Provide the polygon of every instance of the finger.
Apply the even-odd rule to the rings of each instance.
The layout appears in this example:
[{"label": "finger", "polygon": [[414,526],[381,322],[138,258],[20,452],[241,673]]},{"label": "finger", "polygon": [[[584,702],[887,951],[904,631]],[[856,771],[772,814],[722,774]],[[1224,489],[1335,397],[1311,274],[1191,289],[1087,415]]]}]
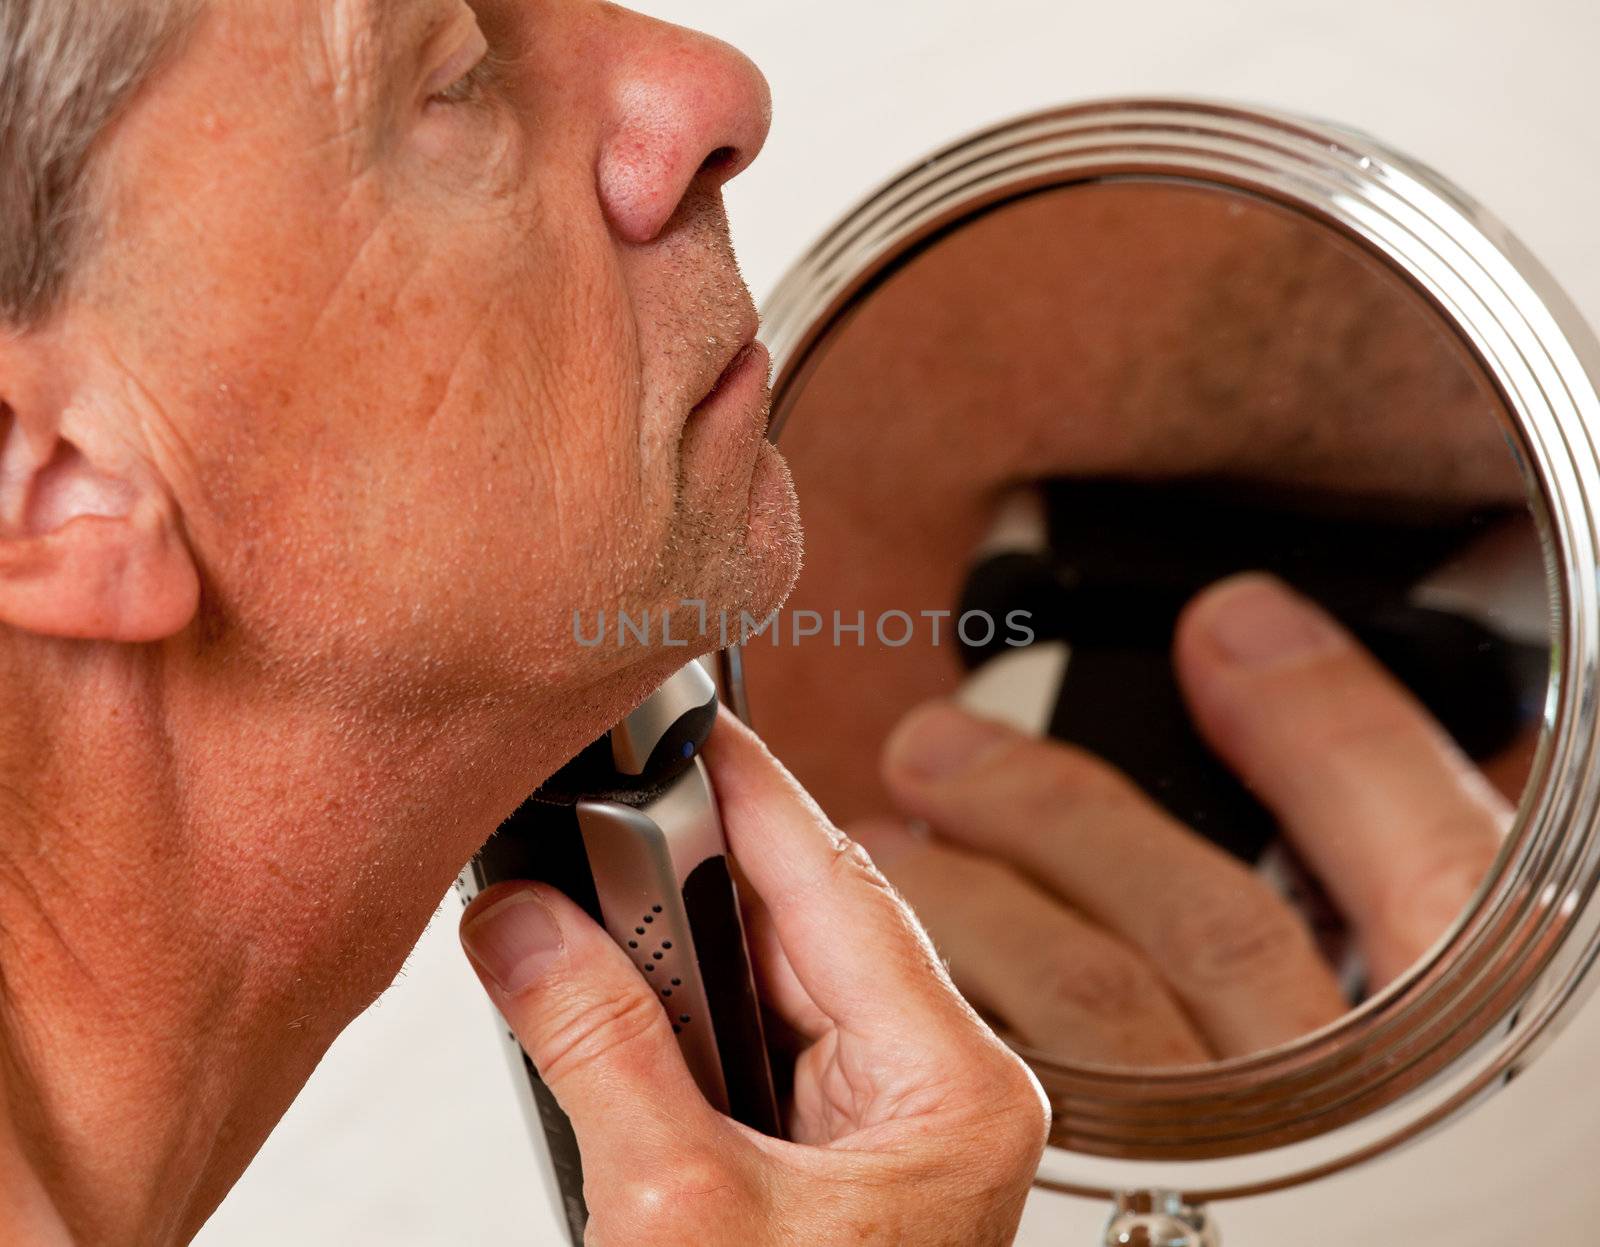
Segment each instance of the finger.
[{"label": "finger", "polygon": [[1007,861],[1136,949],[1154,966],[1219,1056],[1242,1055],[1287,1041],[1338,1018],[1348,1006],[1303,924],[1253,871],[1167,816],[1112,767],[1078,749],[1025,736],[999,723],[971,718],[949,703],[935,702],[912,713],[896,730],[884,752],[883,779],[900,808],[933,824],[944,838]]},{"label": "finger", "polygon": [[573,1124],[586,1169],[625,1167],[632,1159],[663,1154],[659,1149],[681,1147],[685,1138],[713,1130],[717,1117],[692,1079],[655,992],[609,935],[560,892],[540,884],[507,884],[490,889],[477,898],[462,918],[462,943],[485,988]]},{"label": "finger", "polygon": [[849,828],[910,904],[947,960],[957,985],[978,1009],[999,1019],[1018,1041],[1060,1060],[1141,1068],[1205,1063],[1214,1056],[1153,969],[1136,952],[994,858],[974,855],[908,832],[902,823],[877,819]]},{"label": "finger", "polygon": [[747,889],[741,893],[741,905],[760,997],[764,1005],[778,1015],[790,1028],[810,1042],[820,1038],[834,1025],[813,1000],[796,974],[789,960],[770,912],[760,898]]},{"label": "finger", "polygon": [[714,729],[704,754],[717,795],[730,849],[770,915],[772,927],[797,980],[816,1007],[844,1031],[895,1043],[922,1042],[931,1049],[954,1027],[964,1034],[982,1026],[954,989],[915,918],[860,848],[834,828],[822,811],[748,728],[724,711]]},{"label": "finger", "polygon": [[1405,971],[1446,931],[1487,875],[1512,811],[1415,699],[1329,616],[1281,582],[1261,574],[1225,580],[1195,599],[1180,620],[1175,643],[1175,663],[1195,721],[1210,745],[1279,817],[1289,837],[1359,932],[1372,975],[1379,985]]}]

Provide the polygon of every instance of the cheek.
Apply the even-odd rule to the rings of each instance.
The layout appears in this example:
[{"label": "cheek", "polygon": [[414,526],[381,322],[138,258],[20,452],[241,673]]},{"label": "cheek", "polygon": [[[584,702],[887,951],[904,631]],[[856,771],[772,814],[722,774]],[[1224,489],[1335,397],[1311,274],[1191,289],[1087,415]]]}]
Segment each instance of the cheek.
[{"label": "cheek", "polygon": [[473,349],[481,397],[459,414],[469,436],[495,448],[494,456],[482,465],[485,476],[534,508],[553,528],[574,542],[606,530],[605,516],[596,514],[599,500],[609,500],[608,513],[622,511],[636,521],[644,517],[650,486],[642,460],[638,352],[631,319],[615,288],[589,265],[571,271],[550,298],[531,286],[515,290],[502,302]]},{"label": "cheek", "polygon": [[648,591],[673,510],[675,462],[663,449],[644,412],[638,338],[626,290],[617,278],[608,239],[586,242],[570,233],[500,282],[501,292],[456,363],[445,399],[406,449],[404,469],[394,475],[411,481],[404,521],[419,543],[406,551],[401,574],[428,585],[431,567],[447,564],[462,570],[443,590],[452,609],[476,612],[543,644],[568,640],[573,610],[611,609]]},{"label": "cheek", "polygon": [[[565,189],[543,184],[538,212],[520,220],[396,221],[371,184],[342,201],[344,213],[309,228],[304,204],[280,232],[257,223],[249,238],[208,237],[187,252],[195,282],[166,282],[153,295],[141,355],[160,364],[161,388],[184,418],[185,454],[193,464],[181,504],[224,613],[277,650],[404,653],[408,648],[481,652],[485,635],[568,653],[572,610],[616,605],[648,592],[673,514],[677,454],[676,427],[646,396],[637,318],[615,250],[586,183]],[[211,309],[202,322],[173,319],[178,305]]]}]

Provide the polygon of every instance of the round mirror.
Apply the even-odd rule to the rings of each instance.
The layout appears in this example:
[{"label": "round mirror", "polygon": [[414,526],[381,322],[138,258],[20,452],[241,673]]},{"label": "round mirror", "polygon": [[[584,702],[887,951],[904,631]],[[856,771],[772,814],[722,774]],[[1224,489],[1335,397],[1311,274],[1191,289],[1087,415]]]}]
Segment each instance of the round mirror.
[{"label": "round mirror", "polygon": [[923,919],[966,997],[1032,1061],[1057,1110],[1045,1184],[1098,1195],[1144,1188],[1216,1197],[1278,1187],[1355,1162],[1418,1132],[1501,1080],[1573,998],[1593,935],[1593,784],[1594,536],[1588,500],[1596,390],[1578,355],[1591,340],[1531,259],[1459,193],[1365,137],[1245,110],[1180,102],[1098,104],[1017,120],[941,151],[858,208],[790,275],[769,305],[766,335],[777,361],[773,428],[794,471],[807,532],[807,567],[781,615],[745,622],[728,670],[754,725],[840,825],[863,842]]},{"label": "round mirror", "polygon": [[[970,1001],[1025,1047],[1059,1060],[1143,1069],[1247,1056],[1316,1030],[1403,976],[1455,921],[1497,857],[1543,731],[1555,612],[1504,404],[1450,329],[1410,286],[1329,227],[1240,191],[1172,181],[1122,180],[1033,193],[936,240],[882,281],[825,344],[787,411],[783,444],[804,504],[810,549],[786,635],[775,625],[745,651],[750,704],[787,708],[759,724],[771,744],[841,825],[864,841],[925,922]],[[908,711],[941,697],[1052,745],[994,750],[961,784],[919,784],[885,748]],[[968,728],[921,716],[898,746],[931,749]]]}]

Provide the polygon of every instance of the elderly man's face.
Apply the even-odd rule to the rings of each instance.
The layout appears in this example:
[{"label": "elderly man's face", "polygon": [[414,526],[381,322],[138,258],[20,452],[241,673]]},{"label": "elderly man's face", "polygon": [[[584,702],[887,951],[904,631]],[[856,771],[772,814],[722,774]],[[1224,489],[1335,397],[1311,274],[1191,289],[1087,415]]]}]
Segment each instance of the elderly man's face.
[{"label": "elderly man's face", "polygon": [[600,610],[641,612],[689,597],[765,612],[784,594],[798,566],[798,533],[786,469],[764,439],[765,353],[738,354],[755,333],[755,314],[732,257],[718,187],[753,157],[765,137],[769,97],[755,68],[718,42],[586,0],[213,0],[189,40],[110,139],[111,239],[82,293],[113,364],[103,390],[125,405],[137,445],[175,497],[220,624],[235,629],[262,663],[316,694],[415,697],[417,680],[471,698],[519,687],[566,692],[644,656],[638,649],[580,649],[573,637],[574,610],[592,633]]}]

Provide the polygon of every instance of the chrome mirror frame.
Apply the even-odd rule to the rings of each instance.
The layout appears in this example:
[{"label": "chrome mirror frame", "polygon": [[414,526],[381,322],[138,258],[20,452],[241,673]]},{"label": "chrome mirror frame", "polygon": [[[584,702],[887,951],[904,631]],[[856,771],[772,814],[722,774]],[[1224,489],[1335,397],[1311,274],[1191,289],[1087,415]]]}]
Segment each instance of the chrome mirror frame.
[{"label": "chrome mirror frame", "polygon": [[[1600,345],[1554,281],[1502,225],[1439,175],[1358,132],[1244,106],[1189,100],[1129,99],[1094,102],[1022,117],[953,143],[890,182],[854,209],[791,270],[766,304],[764,335],[776,364],[772,435],[776,439],[827,339],[878,284],[946,233],[1010,201],[1045,190],[1108,180],[1172,180],[1233,188],[1299,211],[1355,239],[1429,300],[1496,385],[1514,424],[1505,431],[1534,497],[1556,612],[1545,733],[1521,809],[1498,863],[1467,912],[1409,975],[1332,1026],[1278,1050],[1201,1069],[1146,1073],[1063,1065],[1025,1051],[1054,1104],[1057,1128],[1036,1183],[1048,1189],[1101,1199],[1132,1191],[1180,1192],[1194,1204],[1280,1190],[1362,1163],[1436,1128],[1508,1082],[1556,1032],[1590,988],[1600,939],[1600,838],[1596,682],[1600,634],[1595,501],[1600,499]],[[722,658],[723,684],[736,711],[749,720],[737,650]]]}]

